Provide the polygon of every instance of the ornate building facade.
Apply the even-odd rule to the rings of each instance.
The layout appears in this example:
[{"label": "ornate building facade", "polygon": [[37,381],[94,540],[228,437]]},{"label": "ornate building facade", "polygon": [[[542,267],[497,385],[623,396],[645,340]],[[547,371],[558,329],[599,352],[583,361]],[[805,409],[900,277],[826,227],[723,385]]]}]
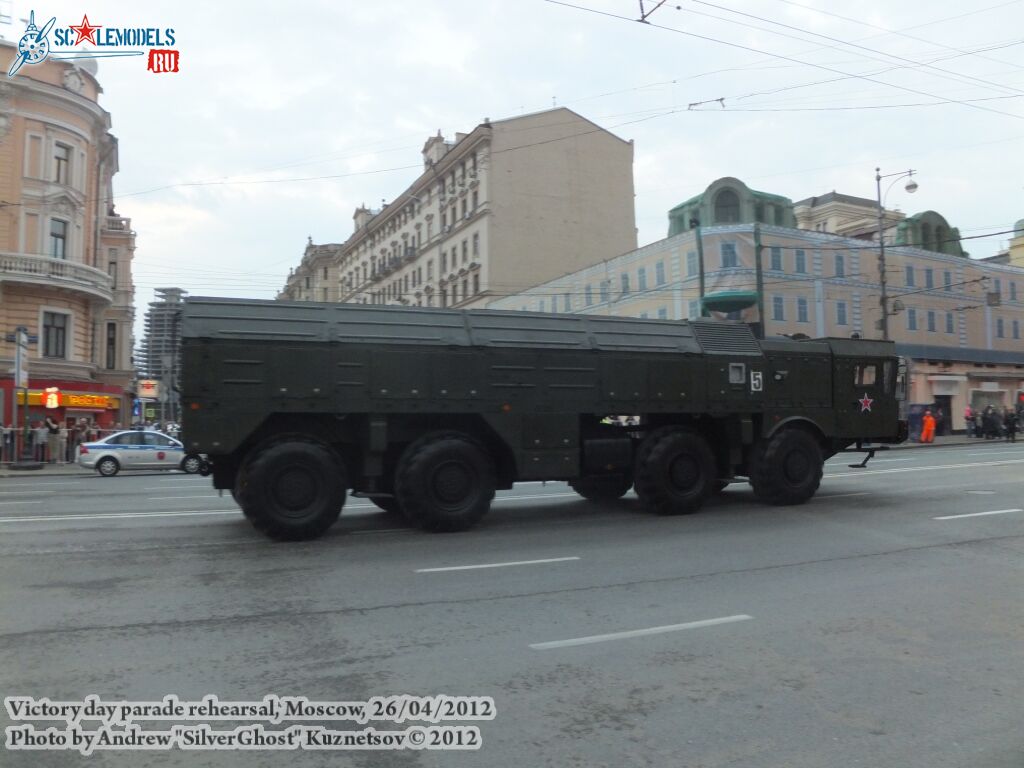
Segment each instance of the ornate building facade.
[{"label": "ornate building facade", "polygon": [[[0,85],[0,417],[5,425],[24,420],[24,403],[12,375],[16,345],[5,338],[23,326],[33,340],[28,349],[28,417],[37,422],[49,414],[65,422],[85,416],[104,426],[130,422],[134,381],[132,358],[133,297],[132,260],[136,242],[130,220],[118,215],[112,206],[112,179],[118,168],[118,143],[110,131],[110,115],[97,103],[101,90],[92,59],[80,64],[50,60],[23,68]],[[5,73],[18,52],[12,43],[0,40],[0,67]],[[44,400],[44,389],[57,388],[59,398]]]}]

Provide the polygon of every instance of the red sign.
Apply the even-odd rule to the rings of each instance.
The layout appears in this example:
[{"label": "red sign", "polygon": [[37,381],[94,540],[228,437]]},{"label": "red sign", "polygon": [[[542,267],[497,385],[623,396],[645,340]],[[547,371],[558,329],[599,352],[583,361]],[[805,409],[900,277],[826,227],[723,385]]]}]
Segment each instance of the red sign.
[{"label": "red sign", "polygon": [[55,409],[61,407],[61,393],[59,387],[49,387],[43,390],[43,403],[45,408],[50,409]]}]

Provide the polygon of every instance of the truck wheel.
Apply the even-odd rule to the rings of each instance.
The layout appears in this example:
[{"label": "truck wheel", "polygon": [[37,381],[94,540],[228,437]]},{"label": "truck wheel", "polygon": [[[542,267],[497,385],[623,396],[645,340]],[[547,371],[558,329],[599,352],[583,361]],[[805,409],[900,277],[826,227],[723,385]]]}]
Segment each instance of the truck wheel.
[{"label": "truck wheel", "polygon": [[629,474],[619,474],[615,475],[601,475],[578,478],[569,481],[569,485],[574,491],[587,500],[600,503],[614,501],[619,499],[626,494],[633,485],[633,477]]},{"label": "truck wheel", "polygon": [[344,468],[339,458],[323,445],[308,441],[290,440],[271,444],[258,453],[245,469],[244,484],[239,485],[236,496],[246,515],[257,529],[278,540],[303,540],[319,537],[337,520],[347,494],[347,480]]},{"label": "truck wheel", "polygon": [[667,515],[691,513],[697,510],[714,490],[717,476],[714,455],[706,440],[699,434],[686,429],[670,427],[652,433],[640,446],[635,474],[635,489],[644,505],[658,514]]},{"label": "truck wheel", "polygon": [[470,528],[485,515],[495,494],[495,470],[491,459],[484,448],[467,436],[460,433],[441,433],[423,437],[411,444],[402,455],[396,471],[396,498],[408,521],[428,531],[443,532],[461,531]]},{"label": "truck wheel", "polygon": [[819,487],[823,472],[823,460],[821,447],[816,439],[804,430],[791,428],[779,431],[756,449],[751,460],[749,478],[755,494],[758,498],[771,504],[782,505],[802,504],[812,497]]}]

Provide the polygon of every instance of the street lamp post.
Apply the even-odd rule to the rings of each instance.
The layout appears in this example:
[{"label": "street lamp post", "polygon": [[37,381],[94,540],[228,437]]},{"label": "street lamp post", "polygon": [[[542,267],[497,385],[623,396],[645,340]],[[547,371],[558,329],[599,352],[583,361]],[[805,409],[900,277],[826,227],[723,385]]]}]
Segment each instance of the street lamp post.
[{"label": "street lamp post", "polygon": [[880,325],[883,340],[889,340],[887,281],[885,254],[885,233],[883,197],[881,189],[881,180],[885,178],[894,178],[886,191],[886,196],[896,182],[903,178],[910,178],[904,189],[909,193],[914,193],[919,187],[912,177],[915,171],[911,169],[891,174],[881,175],[880,168],[876,167],[876,187],[878,220],[879,254],[878,258],[880,282],[880,298],[881,316]]}]

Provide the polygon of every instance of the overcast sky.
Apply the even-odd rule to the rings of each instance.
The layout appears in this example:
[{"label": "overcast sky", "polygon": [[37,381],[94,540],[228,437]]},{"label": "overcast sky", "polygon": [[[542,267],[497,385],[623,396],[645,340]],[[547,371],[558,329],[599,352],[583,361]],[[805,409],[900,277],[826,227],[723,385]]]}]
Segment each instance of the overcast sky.
[{"label": "overcast sky", "polygon": [[[575,7],[538,0],[298,0],[291,3],[51,1],[44,5],[14,0],[14,17],[56,15],[60,24],[79,23],[84,10],[93,25],[174,27],[181,58],[179,74],[148,74],[144,58],[100,59],[101,104],[110,112],[120,147],[120,171],[115,179],[116,206],[138,231],[134,271],[140,320],[155,287],[180,286],[195,294],[272,298],[301,257],[308,235],[316,242],[341,242],[352,232],[352,209],[398,195],[420,173],[422,142],[439,129],[448,137],[491,119],[565,105],[635,144],[636,213],[639,245],[665,237],[668,209],[723,176],[736,176],[753,188],[797,199],[836,191],[874,199],[876,164],[887,174],[913,168],[920,186],[913,197],[896,185],[886,205],[910,213],[935,209],[966,236],[1009,230],[1024,214],[1024,0],[902,0],[725,0],[668,2],[640,25],[638,0],[579,0]],[[973,256],[989,256],[1007,245],[1007,235],[964,242]],[[23,23],[1,30],[8,39],[21,35]]]}]

